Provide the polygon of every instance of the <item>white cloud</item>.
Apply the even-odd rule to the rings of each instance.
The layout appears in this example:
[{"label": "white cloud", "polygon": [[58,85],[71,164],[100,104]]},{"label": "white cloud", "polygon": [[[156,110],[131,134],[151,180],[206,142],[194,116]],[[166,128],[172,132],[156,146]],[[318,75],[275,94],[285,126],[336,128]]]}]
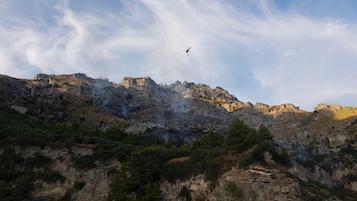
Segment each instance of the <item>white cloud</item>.
[{"label": "white cloud", "polygon": [[[335,20],[309,18],[295,13],[279,13],[264,0],[258,1],[249,1],[262,12],[258,15],[242,7],[214,0],[206,1],[191,1],[185,0],[153,1],[149,0],[123,1],[123,7],[118,8],[118,12],[108,12],[95,9],[78,11],[71,9],[66,1],[60,1],[54,5],[53,16],[49,16],[54,22],[40,22],[18,16],[13,12],[6,9],[6,1],[0,0],[0,10],[3,9],[8,17],[0,21],[0,73],[23,77],[31,77],[35,72],[61,73],[84,72],[92,76],[107,77],[116,82],[125,75],[138,76],[148,75],[162,82],[171,82],[175,80],[187,80],[219,84],[238,93],[236,97],[254,101],[264,101],[270,103],[293,102],[310,109],[315,103],[332,101],[347,104],[357,100],[343,98],[348,94],[356,98],[356,79],[346,79],[346,76],[357,77],[357,70],[354,66],[357,61],[357,31],[354,24],[348,24]],[[193,51],[188,57],[184,52],[190,45]],[[239,80],[246,75],[250,76],[242,86]]]}]

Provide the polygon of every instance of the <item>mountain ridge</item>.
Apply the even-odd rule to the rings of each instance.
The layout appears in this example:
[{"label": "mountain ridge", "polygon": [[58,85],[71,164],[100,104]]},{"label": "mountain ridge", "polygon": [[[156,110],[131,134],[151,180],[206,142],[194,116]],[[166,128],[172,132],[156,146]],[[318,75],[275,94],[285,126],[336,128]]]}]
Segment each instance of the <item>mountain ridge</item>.
[{"label": "mountain ridge", "polygon": [[[139,82],[146,83],[152,83],[152,85],[156,85],[158,87],[170,88],[174,88],[178,85],[189,87],[195,86],[199,88],[210,88],[208,89],[224,92],[232,98],[232,102],[235,101],[239,101],[236,97],[223,88],[219,86],[212,88],[211,86],[201,83],[197,83],[186,81],[176,81],[170,84],[159,84],[155,82],[152,78],[148,76],[144,77],[132,77],[124,76],[121,81],[116,83],[104,78],[92,78],[83,73],[63,74],[48,74],[40,73],[35,75],[33,79],[29,79],[17,78],[9,76],[4,74],[0,74],[0,77],[5,78],[11,78],[17,80],[27,81],[36,80],[44,80],[48,79],[51,85],[51,79],[59,77],[65,78],[66,77],[70,78],[71,77],[79,79],[97,81],[102,81],[108,84],[112,84],[114,86],[122,86],[126,88],[136,88],[135,83],[141,83]],[[288,106],[296,107],[296,109],[301,110],[308,112],[312,112],[316,110],[319,110],[323,108],[341,108],[345,107],[354,108],[357,106],[345,106],[337,104],[322,103],[318,103],[315,107],[313,111],[310,111],[302,109],[298,106],[292,103],[284,103],[268,105],[269,104],[259,102],[259,101],[254,104],[250,102],[244,102],[240,101],[241,102],[244,103],[244,106],[266,106],[276,108],[285,108]]]},{"label": "mountain ridge", "polygon": [[[331,188],[339,186],[352,191],[357,191],[357,183],[354,179],[357,172],[355,152],[357,148],[357,108],[336,105],[318,104],[313,112],[306,111],[290,103],[271,106],[263,103],[252,104],[243,102],[219,86],[214,88],[204,84],[196,84],[192,82],[177,82],[167,85],[158,84],[149,77],[134,78],[125,76],[122,81],[118,83],[111,82],[105,79],[93,79],[81,73],[72,74],[56,75],[39,74],[33,79],[19,79],[0,74],[0,109],[4,108],[12,110],[41,125],[72,125],[76,127],[85,128],[86,132],[105,132],[118,129],[129,135],[153,137],[165,143],[191,144],[208,133],[224,133],[231,129],[229,123],[239,119],[251,128],[260,129],[265,126],[271,133],[274,144],[280,149],[284,149],[292,162],[292,166],[283,168],[283,172],[277,169],[269,170],[263,167],[250,167],[245,169],[238,165],[227,171],[220,181],[224,183],[226,178],[234,178],[255,190],[250,193],[260,191],[267,196],[267,191],[262,190],[260,184],[252,182],[241,181],[237,175],[247,178],[254,177],[284,186],[284,178],[289,178],[288,185],[295,191],[287,191],[296,201],[300,194],[296,181],[307,182],[318,182]],[[166,189],[164,193],[168,200],[174,200],[178,185],[194,185],[208,196],[211,194],[202,177],[198,176],[176,185],[164,182],[160,188]],[[268,152],[264,157],[268,164],[275,164]],[[271,172],[275,172],[281,179],[265,178]],[[297,178],[292,180],[287,176],[286,172]],[[63,151],[68,159],[71,151]],[[42,153],[53,154],[47,148]],[[65,167],[61,173],[69,174]],[[91,147],[91,143],[86,142],[85,147]],[[282,193],[281,189],[270,190]],[[108,178],[100,177],[104,180],[108,184]],[[37,149],[30,146],[29,150]],[[264,178],[255,174],[265,175]],[[251,150],[244,153],[249,155]],[[93,152],[90,148],[86,152]],[[113,160],[110,164],[117,164]],[[90,142],[90,138],[85,139]]]}]

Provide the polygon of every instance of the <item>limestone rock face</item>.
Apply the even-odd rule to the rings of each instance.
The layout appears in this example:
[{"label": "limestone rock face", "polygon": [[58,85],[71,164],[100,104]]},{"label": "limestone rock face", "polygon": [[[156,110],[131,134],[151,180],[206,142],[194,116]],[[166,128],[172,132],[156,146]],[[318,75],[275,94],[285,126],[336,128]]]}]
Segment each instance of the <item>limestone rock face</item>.
[{"label": "limestone rock face", "polygon": [[[43,148],[37,147],[31,147],[18,150],[25,158],[29,157],[36,153],[39,153],[52,159],[51,170],[58,172],[66,178],[64,182],[49,183],[39,180],[35,182],[35,188],[32,194],[35,200],[61,200],[66,194],[70,194],[70,199],[74,201],[91,201],[96,200],[101,201],[105,201],[110,191],[110,179],[108,175],[108,171],[119,169],[121,164],[117,161],[110,161],[104,164],[98,162],[96,168],[84,169],[77,169],[73,167],[72,157],[89,155],[93,154],[93,150],[90,148],[74,146],[69,149],[65,148],[61,149],[55,149],[47,147]],[[83,187],[80,189],[76,189],[75,183],[83,183]]]},{"label": "limestone rock face", "polygon": [[248,106],[247,105],[247,104],[240,101],[234,96],[232,95],[227,91],[220,87],[217,87],[213,89],[208,86],[209,85],[201,84],[197,84],[190,82],[184,82],[182,83],[178,81],[177,82],[169,86],[169,88],[173,89],[174,91],[178,92],[184,96],[186,98],[192,98],[201,99],[219,105],[225,109],[229,112],[232,112],[240,108]]},{"label": "limestone rock face", "polygon": [[[266,169],[260,166],[253,166],[245,169],[234,168],[223,175],[219,180],[214,188],[212,188],[202,175],[197,176],[185,181],[180,181],[175,183],[163,182],[161,185],[161,189],[163,193],[164,200],[172,201],[177,200],[185,200],[185,198],[180,197],[180,192],[184,189],[188,189],[188,190],[193,201],[203,200],[216,201],[226,200],[227,201],[234,200],[251,201],[249,200],[264,201],[268,200],[285,201],[295,201],[302,200],[298,183],[296,179],[290,177],[276,169]],[[242,191],[238,197],[232,196],[227,189],[227,183],[233,183],[239,189]]]},{"label": "limestone rock face", "polygon": [[159,87],[150,77],[134,78],[130,77],[126,77],[121,81],[120,85],[127,89],[132,88],[140,90],[154,90],[154,89]]},{"label": "limestone rock face", "polygon": [[323,103],[318,104],[315,108],[315,111],[324,110],[329,110],[334,111],[339,110],[343,108],[343,106],[337,105],[331,105]]}]

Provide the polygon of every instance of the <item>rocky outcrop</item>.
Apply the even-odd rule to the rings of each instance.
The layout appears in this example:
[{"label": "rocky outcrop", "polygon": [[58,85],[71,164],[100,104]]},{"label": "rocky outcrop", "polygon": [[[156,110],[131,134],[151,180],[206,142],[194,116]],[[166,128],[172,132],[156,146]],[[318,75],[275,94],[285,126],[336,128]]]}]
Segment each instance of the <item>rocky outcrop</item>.
[{"label": "rocky outcrop", "polygon": [[132,89],[143,90],[153,91],[160,87],[149,77],[135,78],[129,77],[124,77],[120,84],[123,87],[127,89],[134,88]]},{"label": "rocky outcrop", "polygon": [[197,84],[190,82],[184,82],[182,83],[178,81],[173,84],[169,85],[169,88],[183,95],[183,97],[188,98],[194,98],[203,100],[211,102],[211,103],[219,105],[229,112],[232,112],[243,107],[245,107],[248,105],[246,103],[239,101],[236,97],[232,95],[227,91],[220,87],[217,87],[213,89],[208,86],[209,85],[201,84]]},{"label": "rocky outcrop", "polygon": [[[182,195],[190,196],[192,200],[207,200],[211,201],[232,200],[237,200],[248,201],[252,200],[261,201],[271,200],[282,201],[293,201],[302,200],[298,182],[296,179],[292,178],[276,169],[269,169],[259,166],[252,166],[246,169],[234,168],[226,173],[218,180],[216,185],[213,187],[206,181],[202,175],[197,176],[185,181],[179,181],[175,183],[163,182],[161,185],[161,189],[163,193],[164,200],[172,201],[177,200],[188,200]],[[232,194],[226,185],[232,185],[236,187],[240,193]],[[182,191],[186,191],[186,194],[183,194]]]},{"label": "rocky outcrop", "polygon": [[10,108],[22,114],[27,114],[25,113],[29,110],[25,107],[17,106],[18,105],[12,105]]},{"label": "rocky outcrop", "polygon": [[35,188],[32,193],[33,198],[36,200],[59,200],[67,196],[69,200],[78,201],[91,201],[96,200],[101,201],[105,201],[110,191],[110,184],[109,171],[120,169],[120,163],[117,161],[109,161],[105,163],[97,162],[96,167],[95,168],[81,169],[76,169],[73,165],[73,158],[78,157],[87,156],[93,154],[92,148],[78,145],[67,149],[67,148],[58,149],[47,147],[43,148],[37,147],[28,147],[25,149],[17,149],[20,154],[26,158],[30,157],[37,153],[44,155],[52,160],[50,167],[52,171],[58,171],[65,178],[63,182],[48,183],[47,181],[38,180],[34,183]]}]

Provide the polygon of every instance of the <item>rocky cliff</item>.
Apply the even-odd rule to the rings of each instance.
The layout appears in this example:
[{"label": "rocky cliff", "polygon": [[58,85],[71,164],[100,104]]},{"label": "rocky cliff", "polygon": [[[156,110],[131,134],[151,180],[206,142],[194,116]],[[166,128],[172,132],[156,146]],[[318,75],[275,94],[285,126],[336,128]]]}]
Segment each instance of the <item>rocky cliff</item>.
[{"label": "rocky cliff", "polygon": [[[163,180],[160,187],[164,200],[190,199],[195,200],[235,200],[234,196],[224,189],[233,183],[243,189],[241,200],[305,200],[304,195],[312,192],[305,190],[310,182],[318,183],[329,188],[342,188],[355,193],[357,189],[357,157],[357,108],[323,104],[319,104],[313,112],[305,111],[292,104],[284,104],[272,106],[261,103],[254,104],[242,102],[221,87],[212,88],[206,85],[178,81],[169,85],[159,85],[149,77],[139,78],[125,77],[119,84],[103,79],[94,79],[79,73],[68,75],[50,75],[40,74],[30,80],[12,78],[4,75],[0,75],[0,103],[2,108],[13,110],[27,118],[42,125],[63,125],[68,124],[86,128],[85,137],[79,144],[91,144],[92,131],[97,133],[118,129],[126,134],[153,137],[168,143],[185,143],[190,144],[208,131],[222,133],[227,130],[231,121],[238,118],[254,129],[265,125],[273,135],[274,143],[286,151],[291,162],[291,166],[285,167],[274,165],[269,169],[258,164],[244,168],[238,165],[234,165],[218,178],[218,182],[214,187],[200,174],[174,183]],[[32,193],[37,198],[56,199],[71,191],[71,200],[103,200],[107,198],[110,184],[109,171],[120,169],[120,163],[116,161],[99,162],[94,168],[87,170],[75,170],[69,158],[76,157],[72,150],[79,145],[77,141],[74,147],[51,149],[47,146],[41,147],[19,148],[17,153],[26,159],[34,149],[52,160],[51,169],[59,172],[67,178],[66,183],[44,184],[41,180]],[[73,191],[75,182],[85,183],[82,190]],[[339,199],[338,196],[329,196],[333,199]],[[88,155],[92,153],[89,147]],[[187,193],[183,197],[180,193]]]}]

